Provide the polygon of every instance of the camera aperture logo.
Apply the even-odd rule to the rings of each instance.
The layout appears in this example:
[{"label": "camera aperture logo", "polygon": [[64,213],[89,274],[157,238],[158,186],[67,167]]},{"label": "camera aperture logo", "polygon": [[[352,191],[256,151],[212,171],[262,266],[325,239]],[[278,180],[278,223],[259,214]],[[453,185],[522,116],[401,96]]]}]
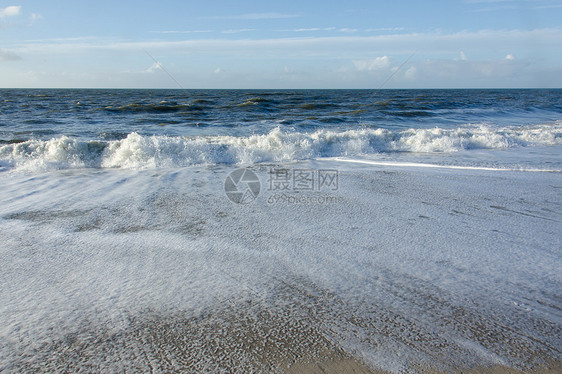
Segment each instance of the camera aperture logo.
[{"label": "camera aperture logo", "polygon": [[232,202],[240,204],[248,204],[254,201],[259,195],[261,188],[261,182],[255,172],[247,168],[241,168],[235,170],[229,174],[225,180],[224,185],[225,192],[227,196]]}]

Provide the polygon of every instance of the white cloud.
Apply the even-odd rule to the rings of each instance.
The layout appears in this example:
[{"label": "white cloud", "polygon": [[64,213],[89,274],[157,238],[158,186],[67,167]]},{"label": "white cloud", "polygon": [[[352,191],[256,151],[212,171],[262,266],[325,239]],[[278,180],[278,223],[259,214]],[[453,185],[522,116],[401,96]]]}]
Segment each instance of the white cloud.
[{"label": "white cloud", "polygon": [[20,14],[21,6],[8,6],[8,7],[1,9],[0,10],[0,19],[3,18],[7,17],[16,16]]},{"label": "white cloud", "polygon": [[383,57],[378,57],[374,59],[357,60],[353,60],[353,63],[357,69],[357,70],[362,71],[366,71],[386,69],[390,66],[390,58],[387,56],[381,56]]},{"label": "white cloud", "polygon": [[154,62],[150,67],[143,71],[145,73],[153,73],[157,71],[158,70],[162,70],[161,64],[158,62]]},{"label": "white cloud", "polygon": [[416,79],[418,75],[418,70],[415,66],[411,66],[406,70],[404,74],[404,78],[411,81]]},{"label": "white cloud", "polygon": [[505,57],[506,60],[515,60],[515,56],[512,54],[507,54]]}]

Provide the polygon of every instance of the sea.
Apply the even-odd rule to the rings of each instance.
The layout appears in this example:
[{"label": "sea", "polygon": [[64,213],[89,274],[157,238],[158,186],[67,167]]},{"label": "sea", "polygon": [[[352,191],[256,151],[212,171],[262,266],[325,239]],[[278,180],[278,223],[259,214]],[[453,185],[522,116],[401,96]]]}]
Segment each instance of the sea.
[{"label": "sea", "polygon": [[[396,157],[407,155],[414,159],[438,155],[435,161],[439,163],[481,164],[498,163],[497,167],[532,167],[561,170],[560,158],[545,149],[544,160],[529,148],[561,145],[562,90],[226,90],[0,90],[0,166],[5,170],[21,169],[42,170],[85,168],[150,168],[216,164],[247,164],[312,159],[322,157]],[[495,152],[479,158],[481,150],[508,151],[495,158]]]},{"label": "sea", "polygon": [[417,372],[429,368],[450,372],[498,364],[525,370],[562,361],[562,233],[562,89],[301,90],[0,89],[0,372],[290,372],[293,365],[341,360],[395,373]]}]

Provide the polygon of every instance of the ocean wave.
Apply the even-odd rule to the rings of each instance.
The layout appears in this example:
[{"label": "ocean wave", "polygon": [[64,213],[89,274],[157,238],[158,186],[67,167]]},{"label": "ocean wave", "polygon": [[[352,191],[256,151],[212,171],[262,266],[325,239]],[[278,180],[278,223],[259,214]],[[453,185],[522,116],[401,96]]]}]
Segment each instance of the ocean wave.
[{"label": "ocean wave", "polygon": [[198,105],[182,104],[178,104],[174,102],[161,102],[157,104],[147,104],[137,103],[129,104],[121,106],[108,106],[101,108],[105,111],[109,112],[122,113],[168,113],[179,112],[200,111],[204,109]]},{"label": "ocean wave", "polygon": [[476,149],[505,149],[518,147],[556,145],[562,145],[562,121],[553,124],[519,127],[493,128],[481,125],[467,126],[451,129],[436,128],[430,129],[409,129],[401,131],[368,128],[339,131],[322,129],[311,133],[289,131],[277,128],[264,135],[239,136],[203,136],[189,137],[145,136],[132,132],[122,139],[95,141],[84,141],[63,136],[46,141],[36,140],[0,145],[0,166],[13,169],[44,170],[78,168],[145,168],[176,167],[207,164],[251,164],[263,162],[281,162],[312,159],[322,157],[358,156],[372,154],[397,152],[424,153],[469,151]]}]

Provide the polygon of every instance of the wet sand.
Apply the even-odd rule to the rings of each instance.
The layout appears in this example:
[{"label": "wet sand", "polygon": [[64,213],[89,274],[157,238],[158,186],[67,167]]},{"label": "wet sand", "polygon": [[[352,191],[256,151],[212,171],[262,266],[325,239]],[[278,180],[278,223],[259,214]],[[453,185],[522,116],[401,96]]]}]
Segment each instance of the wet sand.
[{"label": "wet sand", "polygon": [[[355,353],[346,352],[327,331],[321,331],[318,327],[324,323],[322,313],[314,313],[312,304],[308,305],[311,309],[272,311],[260,303],[249,301],[243,304],[236,304],[229,300],[224,300],[223,306],[216,310],[205,312],[187,319],[184,314],[162,315],[148,311],[141,317],[129,316],[124,329],[84,326],[82,331],[69,334],[57,341],[39,346],[27,357],[22,355],[18,363],[5,369],[10,372],[117,372],[194,373],[246,373],[250,372],[269,373],[307,374],[334,373],[390,373],[377,368],[377,362],[366,363]],[[502,365],[465,367],[452,362],[448,368],[436,360],[436,365],[411,362],[405,371],[434,374],[449,373],[485,374],[562,373],[561,363],[545,356],[546,364],[517,369]],[[534,352],[519,352],[533,357]]]}]

